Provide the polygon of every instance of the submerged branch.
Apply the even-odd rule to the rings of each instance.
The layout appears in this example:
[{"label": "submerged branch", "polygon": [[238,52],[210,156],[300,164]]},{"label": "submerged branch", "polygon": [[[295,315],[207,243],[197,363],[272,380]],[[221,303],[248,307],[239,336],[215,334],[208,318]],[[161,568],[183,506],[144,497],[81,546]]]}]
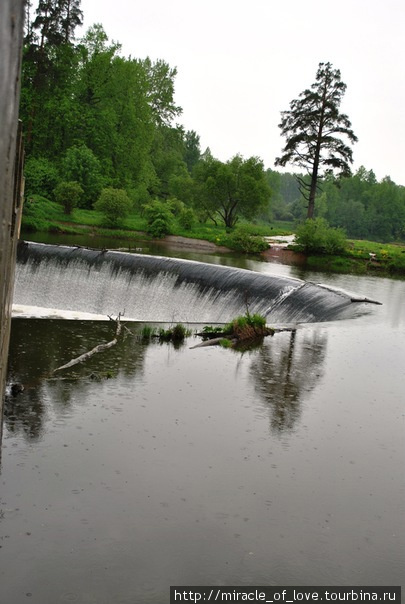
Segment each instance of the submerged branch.
[{"label": "submerged branch", "polygon": [[112,347],[117,344],[118,338],[121,332],[122,327],[120,319],[123,314],[119,313],[116,320],[111,317],[108,314],[108,318],[116,323],[116,330],[114,339],[104,344],[100,344],[95,347],[91,350],[71,360],[67,363],[55,369],[52,373],[55,373],[62,370],[69,368],[85,361],[91,357],[95,354],[102,352]]}]

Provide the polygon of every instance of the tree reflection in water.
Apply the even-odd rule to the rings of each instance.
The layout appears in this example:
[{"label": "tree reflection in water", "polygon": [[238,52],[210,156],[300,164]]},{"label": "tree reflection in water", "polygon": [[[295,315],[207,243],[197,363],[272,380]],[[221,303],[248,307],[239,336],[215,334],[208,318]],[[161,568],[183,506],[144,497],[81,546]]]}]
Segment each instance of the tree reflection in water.
[{"label": "tree reflection in water", "polygon": [[60,417],[68,412],[73,402],[85,404],[87,394],[94,386],[94,381],[122,375],[128,377],[143,373],[145,346],[140,344],[136,335],[121,338],[116,346],[100,354],[94,356],[85,363],[77,365],[56,377],[52,377],[52,370],[99,344],[111,340],[115,331],[115,324],[109,322],[75,321],[19,318],[13,319],[9,354],[8,383],[22,383],[25,390],[16,396],[6,394],[4,409],[4,421],[9,433],[22,433],[30,440],[42,438],[48,412]]},{"label": "tree reflection in water", "polygon": [[260,397],[261,402],[270,413],[270,425],[272,433],[280,433],[293,430],[301,414],[301,404],[304,393],[311,391],[322,375],[322,364],[326,353],[327,336],[324,331],[300,329],[289,332],[278,333],[272,338],[268,338],[257,352],[250,369],[255,385],[255,389]]}]

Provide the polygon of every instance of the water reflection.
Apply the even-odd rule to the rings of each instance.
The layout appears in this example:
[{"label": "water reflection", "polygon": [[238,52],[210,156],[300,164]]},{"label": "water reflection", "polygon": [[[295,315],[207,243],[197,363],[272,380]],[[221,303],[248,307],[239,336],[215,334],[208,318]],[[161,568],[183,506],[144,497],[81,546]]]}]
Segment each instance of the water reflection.
[{"label": "water reflection", "polygon": [[85,401],[88,391],[93,388],[95,382],[119,376],[132,377],[143,373],[145,347],[140,345],[134,329],[134,335],[127,334],[121,338],[115,347],[93,356],[85,363],[76,365],[56,378],[52,374],[53,370],[98,345],[109,341],[114,337],[115,325],[109,322],[71,321],[56,320],[14,319],[12,324],[9,359],[8,384],[18,383],[24,385],[24,391],[14,397],[9,390],[5,398],[4,411],[4,422],[10,433],[23,433],[29,440],[41,438],[44,431],[47,414],[66,415],[74,400]]},{"label": "water reflection", "polygon": [[[130,381],[132,389],[133,379],[141,379],[148,344],[140,340],[141,325],[130,325],[132,333],[120,339],[118,345],[54,376],[53,370],[97,345],[112,339],[115,327],[109,322],[15,319],[12,326],[8,383],[23,383],[24,391],[16,396],[8,394],[5,401],[4,416],[5,425],[10,433],[21,433],[29,440],[40,439],[46,430],[46,422],[68,417],[73,404],[80,405],[84,404],[89,393],[97,387],[97,383],[110,379],[114,380],[117,388],[124,388],[121,379]],[[326,331],[300,329],[276,334],[248,351],[252,358],[250,373],[256,393],[270,418],[271,431],[278,434],[293,430],[301,414],[301,401],[304,394],[313,389],[322,372],[322,363],[326,349]],[[228,351],[240,356],[242,363],[243,351]],[[173,354],[180,353],[170,344],[164,344],[173,349]]]},{"label": "water reflection", "polygon": [[273,338],[269,338],[258,351],[250,370],[256,392],[259,396],[262,404],[270,416],[270,428],[273,433],[292,432],[301,415],[301,403],[303,396],[314,388],[322,375],[322,365],[326,354],[327,334],[323,331],[301,329],[277,334]]}]

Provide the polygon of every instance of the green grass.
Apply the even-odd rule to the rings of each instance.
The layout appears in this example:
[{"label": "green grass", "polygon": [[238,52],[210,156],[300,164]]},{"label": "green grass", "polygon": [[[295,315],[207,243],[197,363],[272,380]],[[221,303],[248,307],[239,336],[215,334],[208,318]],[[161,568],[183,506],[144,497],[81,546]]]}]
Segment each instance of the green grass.
[{"label": "green grass", "polygon": [[370,274],[385,276],[394,276],[405,277],[405,245],[400,243],[396,244],[384,244],[370,241],[356,240],[348,240],[348,245],[345,253],[339,256],[315,255],[308,256],[306,264],[310,268],[341,273]]},{"label": "green grass", "polygon": [[[105,227],[103,215],[96,211],[77,208],[69,215],[64,214],[62,206],[39,196],[34,196],[34,202],[25,202],[22,225],[25,231],[37,231],[74,234],[96,234],[108,237],[132,240],[141,231],[145,237],[147,226],[146,217],[134,212],[123,221],[118,229]],[[368,273],[405,277],[405,245],[400,243],[383,244],[371,241],[349,240],[346,253],[331,256],[323,255],[310,255],[307,259],[307,266],[316,269],[344,273]],[[171,234],[194,239],[201,239],[236,250],[240,249],[233,235],[235,231],[229,232],[224,226],[207,223],[197,224],[188,230],[181,227],[174,218]],[[277,221],[270,225],[259,223],[246,223],[242,221],[238,225],[243,226],[244,232],[253,237],[286,235],[293,233],[293,223]]]},{"label": "green grass", "polygon": [[[62,206],[39,196],[34,196],[34,202],[24,204],[23,227],[27,230],[36,231],[49,231],[74,234],[75,233],[81,234],[87,232],[118,238],[132,238],[135,232],[144,232],[148,229],[146,217],[134,212],[122,221],[118,228],[110,228],[106,225],[102,214],[94,210],[75,208],[70,215],[64,214]],[[172,227],[171,234],[188,238],[201,239],[220,245],[224,245],[233,249],[235,246],[232,240],[232,233],[227,231],[225,226],[207,223],[197,224],[190,229],[182,228],[174,218]],[[283,225],[250,224],[241,222],[248,233],[253,236],[267,236],[287,233]]]},{"label": "green grass", "polygon": [[175,346],[183,344],[186,338],[192,334],[191,330],[181,323],[179,323],[166,329],[162,327],[159,328],[148,325],[143,325],[141,332],[141,340],[145,343],[149,342],[153,339],[157,339],[160,343],[167,342],[171,342]]}]

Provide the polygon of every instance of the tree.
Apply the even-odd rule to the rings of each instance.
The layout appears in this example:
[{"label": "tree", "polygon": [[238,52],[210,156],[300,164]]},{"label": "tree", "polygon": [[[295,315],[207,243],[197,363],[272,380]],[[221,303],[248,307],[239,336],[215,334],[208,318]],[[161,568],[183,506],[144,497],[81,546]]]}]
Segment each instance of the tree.
[{"label": "tree", "polygon": [[74,181],[79,183],[83,191],[80,200],[80,206],[90,209],[92,205],[100,193],[102,186],[102,178],[100,168],[100,163],[92,151],[84,145],[71,147],[67,151],[62,162],[62,170],[63,176],[66,181]]},{"label": "tree", "polygon": [[79,183],[74,181],[67,182],[63,181],[58,184],[54,191],[54,196],[56,201],[62,205],[64,209],[64,213],[68,215],[72,213],[73,209],[78,205],[80,197],[83,192],[83,190]]},{"label": "tree", "polygon": [[100,162],[103,173],[109,183],[115,187],[128,189],[146,184],[153,170],[151,166],[150,151],[155,127],[148,99],[149,84],[146,72],[140,61],[119,57],[120,47],[117,43],[108,44],[108,37],[100,25],[95,25],[86,34],[82,41],[81,50],[81,59],[76,90],[76,99],[80,112],[77,117],[76,136],[92,150]]},{"label": "tree", "polygon": [[148,56],[147,58],[139,62],[145,71],[148,81],[148,91],[147,96],[156,124],[169,126],[173,119],[181,114],[182,109],[174,103],[174,80],[177,74],[177,68],[171,68],[164,60],[157,60],[154,64]]},{"label": "tree", "polygon": [[31,23],[30,16],[30,3],[27,4],[27,19],[22,68],[22,91],[20,107],[20,115],[26,130],[25,145],[27,156],[33,155],[55,159],[73,142],[69,141],[74,113],[74,105],[72,85],[76,77],[79,56],[73,43],[74,29],[81,24],[82,14],[80,10],[80,0],[39,0],[35,18]]},{"label": "tree", "polygon": [[227,228],[234,227],[240,216],[250,219],[254,218],[258,212],[267,206],[270,198],[270,189],[266,181],[262,160],[255,157],[244,160],[239,154],[224,164],[208,155],[206,160],[200,162],[195,166],[194,174],[198,193],[195,205],[202,205],[210,217],[216,222],[216,215],[220,216]]},{"label": "tree", "polygon": [[36,12],[36,17],[32,25],[34,29],[39,30],[40,34],[40,48],[43,48],[46,44],[55,45],[72,42],[75,28],[82,24],[83,14],[80,8],[81,0],[39,0]]},{"label": "tree", "polygon": [[194,166],[201,159],[200,139],[199,135],[193,130],[186,132],[184,138],[184,155],[183,157],[188,169],[190,175]]},{"label": "tree", "polygon": [[350,175],[350,165],[352,161],[352,149],[343,141],[346,136],[351,143],[357,142],[357,138],[351,129],[351,123],[347,115],[340,113],[339,108],[347,86],[341,80],[340,70],[333,69],[330,62],[319,64],[315,83],[299,95],[299,98],[292,101],[289,110],[282,112],[282,119],[279,126],[286,141],[282,156],[276,159],[276,165],[284,166],[291,163],[305,169],[311,178],[308,180],[298,177],[302,194],[308,202],[308,218],[313,218],[318,181],[323,176],[322,172],[332,172],[336,169],[341,176]]},{"label": "tree", "polygon": [[117,226],[121,221],[124,218],[130,213],[132,207],[132,203],[125,191],[121,189],[106,188],[102,190],[99,198],[94,205],[94,209],[104,214],[107,222],[110,226]]},{"label": "tree", "polygon": [[74,36],[74,31],[76,27],[82,25],[83,19],[83,14],[80,8],[81,0],[60,0],[61,10],[61,29],[65,43],[71,42]]}]

